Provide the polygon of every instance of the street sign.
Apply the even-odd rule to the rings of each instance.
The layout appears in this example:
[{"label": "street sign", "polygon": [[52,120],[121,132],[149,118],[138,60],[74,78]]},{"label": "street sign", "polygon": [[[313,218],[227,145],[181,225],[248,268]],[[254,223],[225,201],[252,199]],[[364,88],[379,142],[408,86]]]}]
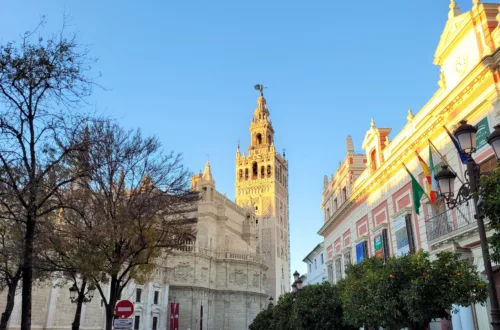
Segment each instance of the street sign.
[{"label": "street sign", "polygon": [[133,321],[131,318],[120,318],[122,319],[115,318],[113,324],[113,328],[117,330],[127,330],[132,329]]},{"label": "street sign", "polygon": [[134,306],[132,302],[128,300],[121,300],[123,301],[118,302],[115,307],[115,314],[120,318],[128,318],[133,315],[134,311]]}]

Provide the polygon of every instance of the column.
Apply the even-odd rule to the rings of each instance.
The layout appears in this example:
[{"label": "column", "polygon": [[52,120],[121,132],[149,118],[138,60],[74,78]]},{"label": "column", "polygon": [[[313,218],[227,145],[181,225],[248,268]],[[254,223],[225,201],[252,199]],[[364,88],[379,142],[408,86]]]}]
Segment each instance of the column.
[{"label": "column", "polygon": [[[455,308],[459,309],[459,312],[457,313],[452,313],[452,320],[453,330],[464,330],[462,327],[462,323],[460,310],[460,306],[454,305],[453,306],[454,310]],[[473,328],[464,328],[467,329],[475,329]]]},{"label": "column", "polygon": [[[154,294],[153,291],[153,283],[149,282],[147,287],[147,291],[143,289],[143,295],[141,298],[141,303],[142,303],[144,307],[143,309],[145,317],[145,330],[152,330],[151,313],[152,298]],[[144,298],[144,294],[145,292],[146,296]]]},{"label": "column", "polygon": [[[49,329],[53,328],[54,324],[54,316],[56,311],[57,303],[57,298],[59,289],[60,288],[56,286],[52,286],[50,291],[49,302],[49,307],[46,320],[45,329]],[[67,302],[68,304],[72,304],[69,298],[69,294],[68,293]],[[11,316],[11,320],[13,318],[15,309],[14,310]],[[16,295],[16,298],[20,297],[22,295]],[[18,299],[15,299],[15,306],[16,304],[16,300]],[[54,281],[53,284],[55,284]]]},{"label": "column", "polygon": [[462,329],[475,329],[474,321],[472,312],[472,308],[470,306],[468,307],[460,306],[459,312],[462,326]]}]

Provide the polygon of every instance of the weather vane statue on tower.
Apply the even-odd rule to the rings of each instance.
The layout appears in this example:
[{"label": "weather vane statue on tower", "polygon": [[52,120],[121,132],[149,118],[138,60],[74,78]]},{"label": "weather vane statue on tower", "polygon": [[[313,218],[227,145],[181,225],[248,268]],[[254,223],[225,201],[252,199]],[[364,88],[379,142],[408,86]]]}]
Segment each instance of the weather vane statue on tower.
[{"label": "weather vane statue on tower", "polygon": [[260,91],[260,95],[263,96],[263,89],[265,88],[267,88],[262,85],[262,84],[258,84],[254,86],[255,89]]}]

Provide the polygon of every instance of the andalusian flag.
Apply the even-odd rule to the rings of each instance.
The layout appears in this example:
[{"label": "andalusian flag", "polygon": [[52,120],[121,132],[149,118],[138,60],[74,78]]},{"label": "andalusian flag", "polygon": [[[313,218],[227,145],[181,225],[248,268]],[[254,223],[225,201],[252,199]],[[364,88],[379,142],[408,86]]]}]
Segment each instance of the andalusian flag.
[{"label": "andalusian flag", "polygon": [[419,215],[420,215],[419,210],[421,205],[421,201],[420,203],[422,197],[425,193],[424,189],[421,186],[404,164],[403,165],[404,167],[410,176],[411,178],[412,183],[413,199],[413,203],[415,212]]},{"label": "andalusian flag", "polygon": [[431,145],[429,142],[429,163],[431,183],[431,191],[430,196],[433,201],[433,203],[436,203],[438,194],[438,186],[437,182],[435,178],[436,172],[433,162],[433,158]]},{"label": "andalusian flag", "polygon": [[[432,186],[432,177],[433,175],[430,166],[428,166],[418,153],[419,152],[416,152],[418,159],[423,170],[424,175],[426,179],[430,202],[433,204],[435,203],[437,199],[437,195],[436,191],[432,191],[434,190]],[[430,157],[430,162],[432,162],[432,154],[430,154],[431,158]]]}]

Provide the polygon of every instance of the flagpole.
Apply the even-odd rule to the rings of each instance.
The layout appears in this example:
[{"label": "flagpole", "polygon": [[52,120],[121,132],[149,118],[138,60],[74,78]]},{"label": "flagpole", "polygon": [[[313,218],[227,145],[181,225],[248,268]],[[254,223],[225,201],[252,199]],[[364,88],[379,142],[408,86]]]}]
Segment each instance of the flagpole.
[{"label": "flagpole", "polygon": [[[434,208],[436,212],[436,214],[439,214],[439,211],[436,205],[432,203],[432,201],[427,193],[426,193],[424,188],[417,182],[420,186],[424,194],[428,199],[430,203]],[[409,170],[403,162],[402,164],[403,166],[410,176],[412,176],[411,172]]]},{"label": "flagpole", "polygon": [[[431,141],[429,138],[428,141],[434,150],[435,151],[437,152],[443,162],[448,166],[451,171],[457,175],[457,179],[463,184],[464,183],[458,174],[459,173],[456,173],[450,165],[442,155],[436,147]],[[446,130],[446,127],[445,128]]]}]

